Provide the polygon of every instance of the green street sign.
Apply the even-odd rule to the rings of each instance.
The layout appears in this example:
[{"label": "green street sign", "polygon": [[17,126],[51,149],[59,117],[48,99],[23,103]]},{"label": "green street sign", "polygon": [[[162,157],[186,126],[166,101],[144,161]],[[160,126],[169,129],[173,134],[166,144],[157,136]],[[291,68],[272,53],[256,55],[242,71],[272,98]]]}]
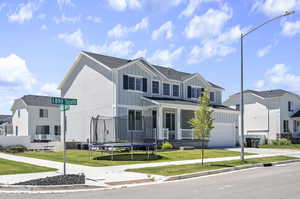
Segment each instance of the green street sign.
[{"label": "green street sign", "polygon": [[68,105],[61,105],[60,108],[61,111],[65,111],[70,110],[70,106]]},{"label": "green street sign", "polygon": [[52,97],[51,100],[52,104],[57,104],[72,105],[77,105],[77,99],[64,98],[58,97]]}]

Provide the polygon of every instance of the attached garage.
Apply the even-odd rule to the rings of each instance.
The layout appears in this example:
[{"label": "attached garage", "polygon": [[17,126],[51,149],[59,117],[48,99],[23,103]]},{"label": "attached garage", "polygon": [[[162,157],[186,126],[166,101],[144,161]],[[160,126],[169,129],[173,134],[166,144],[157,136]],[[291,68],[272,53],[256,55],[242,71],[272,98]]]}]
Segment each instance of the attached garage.
[{"label": "attached garage", "polygon": [[220,123],[214,123],[214,129],[211,131],[210,140],[208,144],[209,147],[231,147],[236,145],[236,136],[237,130],[234,123],[222,123],[218,122]]}]

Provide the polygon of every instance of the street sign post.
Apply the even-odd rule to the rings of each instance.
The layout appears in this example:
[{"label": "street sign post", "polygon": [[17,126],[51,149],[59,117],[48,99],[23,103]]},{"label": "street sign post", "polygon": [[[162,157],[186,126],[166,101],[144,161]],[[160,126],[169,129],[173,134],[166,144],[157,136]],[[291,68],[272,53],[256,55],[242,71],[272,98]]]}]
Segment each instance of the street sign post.
[{"label": "street sign post", "polygon": [[66,111],[69,110],[70,110],[70,105],[77,105],[77,99],[66,98],[56,97],[52,97],[51,100],[52,104],[56,104],[60,105],[60,110],[63,111],[63,115],[64,131],[63,129],[64,137],[63,141],[64,145],[64,175],[66,175],[66,163],[67,159],[66,148]]}]

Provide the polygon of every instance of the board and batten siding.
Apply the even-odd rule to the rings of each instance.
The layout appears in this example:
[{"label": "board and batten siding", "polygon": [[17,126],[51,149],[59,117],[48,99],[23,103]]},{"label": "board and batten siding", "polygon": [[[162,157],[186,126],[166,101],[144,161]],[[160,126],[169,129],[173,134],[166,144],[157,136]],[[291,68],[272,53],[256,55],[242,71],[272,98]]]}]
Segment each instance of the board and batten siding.
[{"label": "board and batten siding", "polygon": [[[67,141],[86,142],[89,137],[90,129],[90,122],[92,117],[96,117],[98,115],[108,117],[112,117],[114,113],[114,109],[113,107],[115,98],[114,85],[112,77],[112,71],[109,70],[101,66],[97,63],[89,59],[84,56],[82,56],[70,77],[62,89],[62,97],[69,98],[74,98],[78,99],[78,104],[75,106],[70,106],[70,110],[66,111],[67,125],[67,138],[66,136]],[[61,126],[63,127],[63,123]]]}]

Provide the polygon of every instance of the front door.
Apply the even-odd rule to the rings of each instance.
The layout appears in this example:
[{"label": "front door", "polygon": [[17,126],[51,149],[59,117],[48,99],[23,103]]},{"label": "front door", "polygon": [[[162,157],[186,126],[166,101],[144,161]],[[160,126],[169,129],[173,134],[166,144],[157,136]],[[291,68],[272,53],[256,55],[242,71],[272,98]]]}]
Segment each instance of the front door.
[{"label": "front door", "polygon": [[165,128],[168,129],[169,129],[169,138],[170,140],[174,140],[175,138],[175,113],[170,112],[166,112],[165,115]]}]

